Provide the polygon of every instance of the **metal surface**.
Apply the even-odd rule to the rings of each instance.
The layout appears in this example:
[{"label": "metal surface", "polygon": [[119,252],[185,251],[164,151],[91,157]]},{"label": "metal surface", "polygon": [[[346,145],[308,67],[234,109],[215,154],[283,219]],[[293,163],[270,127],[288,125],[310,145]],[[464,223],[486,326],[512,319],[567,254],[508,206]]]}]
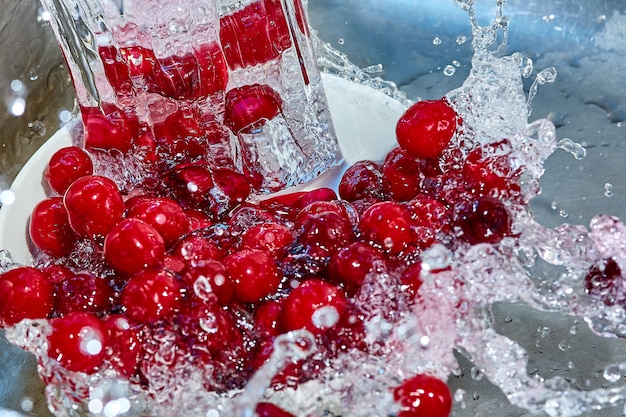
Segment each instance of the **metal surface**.
[{"label": "metal surface", "polygon": [[[601,42],[603,34],[615,13],[626,11],[626,3],[620,0],[610,1],[561,0],[539,1],[509,0],[505,5],[505,13],[511,18],[507,53],[518,51],[534,59],[537,70],[554,65],[560,73],[555,84],[542,86],[533,104],[533,118],[550,117],[557,125],[557,136],[585,144],[587,155],[582,161],[560,150],[548,160],[542,186],[543,192],[532,204],[540,222],[550,226],[567,221],[587,225],[592,215],[603,213],[625,217],[626,189],[623,172],[625,127],[621,123],[626,116],[626,65],[621,58],[626,53],[625,42],[611,46]],[[436,98],[461,84],[470,69],[471,48],[469,40],[463,44],[460,37],[471,37],[467,14],[455,6],[452,0],[309,0],[311,23],[322,39],[344,52],[361,68],[382,63],[381,77],[395,82],[409,97]],[[0,185],[10,183],[28,157],[57,129],[60,111],[71,109],[73,93],[60,54],[49,28],[37,18],[39,6],[36,1],[26,2],[0,0],[0,51],[0,96],[10,97],[10,82],[18,78],[28,89],[26,112],[20,116],[11,115],[7,107],[0,107],[1,130],[0,135]],[[554,341],[565,338],[574,318],[530,313],[523,306],[501,304],[494,309],[494,319],[500,332],[518,340],[530,352],[529,372],[536,371],[547,375],[566,374],[565,363],[574,360],[586,363],[585,372],[598,375],[609,361],[623,362],[626,357],[625,343],[588,334],[576,338],[578,350],[566,358],[558,350],[536,347],[536,329],[550,325]],[[33,399],[31,413],[38,416],[47,415],[41,396],[42,385],[36,377],[34,359],[0,340],[0,416],[2,407],[24,411],[23,396]],[[478,392],[470,408],[455,411],[455,416],[519,416],[524,412],[511,406],[487,380],[474,381],[466,376],[450,382]],[[494,13],[494,0],[477,0],[479,22],[491,19]],[[587,415],[623,415],[618,408]],[[444,67],[454,65],[457,71],[451,76],[444,75]],[[603,380],[599,376],[589,384],[601,387]],[[612,185],[612,194],[606,192],[605,184]],[[460,358],[467,370],[471,365]]]}]

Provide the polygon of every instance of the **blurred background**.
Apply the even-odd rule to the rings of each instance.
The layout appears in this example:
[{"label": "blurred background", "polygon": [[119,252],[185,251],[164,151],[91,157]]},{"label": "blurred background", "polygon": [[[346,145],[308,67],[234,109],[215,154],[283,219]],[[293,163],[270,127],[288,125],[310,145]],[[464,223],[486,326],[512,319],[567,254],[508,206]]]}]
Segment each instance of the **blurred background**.
[{"label": "blurred background", "polygon": [[[585,146],[586,156],[580,160],[560,149],[547,161],[541,194],[531,204],[539,221],[548,227],[566,222],[587,225],[594,214],[605,213],[625,218],[626,186],[624,172],[626,125],[626,2],[619,0],[590,1],[584,0],[507,0],[504,9],[509,19],[509,38],[505,54],[520,52],[534,61],[535,71],[525,84],[529,88],[537,71],[554,66],[559,74],[555,83],[541,86],[533,104],[531,119],[548,117],[556,124],[558,139],[568,138]],[[394,82],[411,99],[434,99],[461,85],[471,67],[471,29],[467,13],[455,6],[453,0],[309,0],[310,22],[322,40],[346,54],[359,68],[371,67],[383,78]],[[37,148],[51,136],[74,108],[73,90],[59,49],[37,1],[0,0],[0,124],[0,190],[8,187],[21,167]],[[0,416],[4,407],[42,416],[47,413],[32,358],[12,347],[0,336]],[[455,410],[455,415],[515,416],[524,412],[510,407],[488,383],[467,378],[465,382],[480,391],[471,410]],[[551,338],[567,338],[558,329],[568,329],[574,319],[548,316],[517,319],[525,314],[524,308],[507,305],[494,308],[496,320],[505,315],[534,337],[545,319],[559,324]],[[597,373],[607,360],[626,360],[626,350],[622,343],[588,336],[591,350],[583,350],[581,355],[591,357],[587,371]],[[560,355],[558,349],[536,349],[532,339],[520,342],[530,350],[532,366],[554,374]],[[476,0],[478,23],[487,24],[495,15],[495,0]],[[623,408],[615,414],[607,411],[597,415],[622,415]]]}]

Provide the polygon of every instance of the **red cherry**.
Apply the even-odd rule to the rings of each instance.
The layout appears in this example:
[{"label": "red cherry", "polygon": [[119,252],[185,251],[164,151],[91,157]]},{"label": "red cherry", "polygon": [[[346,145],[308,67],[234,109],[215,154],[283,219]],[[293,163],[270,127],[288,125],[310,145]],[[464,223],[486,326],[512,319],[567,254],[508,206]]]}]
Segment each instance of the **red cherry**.
[{"label": "red cherry", "polygon": [[350,202],[371,197],[378,198],[382,198],[382,168],[380,164],[372,161],[359,161],[348,168],[341,178],[338,188],[339,196],[344,199]]},{"label": "red cherry", "polygon": [[278,288],[282,278],[280,274],[274,258],[268,253],[264,251],[256,249],[244,249],[227,256],[223,261],[229,274],[235,285],[235,297],[239,300],[246,303],[254,303],[260,301],[267,296],[274,293]]},{"label": "red cherry", "polygon": [[133,83],[130,77],[129,69],[123,55],[112,45],[98,46],[98,53],[102,61],[104,72],[111,86],[118,96],[127,96],[133,94]]},{"label": "red cherry", "polygon": [[280,53],[291,46],[291,39],[280,1],[273,0],[256,1],[233,13],[220,17],[220,42],[224,50],[225,56],[230,68],[234,69],[257,65],[278,58]]},{"label": "red cherry", "polygon": [[333,212],[323,212],[312,217],[305,222],[300,233],[297,238],[298,243],[302,245],[309,256],[314,259],[325,259],[331,256],[343,247],[354,241],[355,237],[352,224],[345,218]]},{"label": "red cherry", "polygon": [[356,220],[356,213],[350,213],[347,205],[340,201],[317,201],[308,205],[298,212],[295,221],[296,227],[299,227],[305,224],[307,220],[308,220],[316,215],[326,212],[333,212],[343,217],[349,221]]},{"label": "red cherry", "polygon": [[460,228],[462,235],[460,236],[471,244],[488,243],[494,244],[499,242],[505,237],[511,235],[511,218],[508,210],[503,202],[494,198],[484,196],[468,201],[463,201],[454,206],[453,223]]},{"label": "red cherry", "polygon": [[603,259],[591,266],[584,279],[585,291],[590,295],[602,300],[607,306],[622,305],[626,299],[626,293],[624,289],[626,285],[621,269],[617,262],[612,258]]},{"label": "red cherry", "polygon": [[181,56],[174,55],[158,59],[158,65],[155,72],[155,79],[158,91],[153,91],[160,93],[166,97],[177,99],[189,99],[193,98],[194,88],[198,83],[198,73],[197,62],[192,54],[186,54]]},{"label": "red cherry", "polygon": [[405,206],[394,202],[383,202],[372,205],[362,216],[359,225],[361,231],[362,239],[372,243],[391,255],[398,255],[408,250],[415,240],[415,236],[411,226],[411,220],[410,215]]},{"label": "red cherry", "polygon": [[137,218],[145,222],[155,228],[164,241],[166,246],[170,246],[178,240],[189,231],[189,221],[181,206],[175,201],[171,199],[162,197],[152,197],[142,196],[125,202],[128,209],[127,217],[132,218]]},{"label": "red cherry", "polygon": [[97,277],[87,273],[81,273],[66,279],[57,285],[57,296],[55,300],[55,309],[58,314],[62,316],[78,311],[88,312],[94,314],[99,313],[101,314],[108,313],[113,304],[114,296],[114,292],[112,288],[105,279]]},{"label": "red cherry", "polygon": [[219,45],[215,43],[203,44],[194,49],[194,54],[197,61],[199,72],[199,77],[198,96],[205,97],[225,90],[229,77],[224,55]]},{"label": "red cherry", "polygon": [[250,182],[246,176],[229,168],[215,168],[212,170],[213,180],[227,199],[226,201],[221,203],[225,210],[229,210],[242,203],[248,198],[252,190]]},{"label": "red cherry", "polygon": [[92,175],[93,171],[93,164],[91,158],[83,149],[76,146],[71,146],[60,149],[53,154],[44,172],[44,177],[50,186],[52,190],[61,195],[63,195],[69,186],[77,179],[88,175]]},{"label": "red cherry", "polygon": [[266,402],[259,402],[256,407],[256,412],[259,417],[295,417],[293,414],[288,412],[283,409],[272,403]]},{"label": "red cherry", "polygon": [[151,268],[160,264],[164,257],[165,253],[165,244],[162,238],[156,229],[145,222],[135,218],[128,218],[123,220],[110,231],[107,235],[104,244],[104,255],[105,259],[114,270],[119,273],[128,276],[147,268]]},{"label": "red cherry", "polygon": [[422,269],[421,262],[417,262],[407,267],[402,273],[400,277],[401,284],[403,289],[409,296],[411,300],[415,299],[421,286],[423,282],[421,275]]},{"label": "red cherry", "polygon": [[509,140],[504,139],[497,142],[484,145],[473,150],[467,155],[463,168],[463,175],[467,182],[470,183],[473,193],[477,195],[486,195],[497,198],[509,198],[520,195],[521,187],[519,182],[519,178],[522,173],[522,168],[517,166],[510,156],[513,151],[513,148]]},{"label": "red cherry", "polygon": [[196,261],[205,260],[220,260],[223,256],[220,250],[213,241],[202,236],[194,235],[190,235],[179,241],[172,250],[172,255],[184,261],[192,264]]},{"label": "red cherry", "polygon": [[109,359],[117,371],[127,378],[132,377],[136,372],[141,358],[144,352],[144,343],[142,331],[140,326],[131,323],[125,315],[117,314],[113,314],[104,319],[104,325],[107,332],[107,341],[111,349],[108,350]]},{"label": "red cherry", "polygon": [[81,312],[73,312],[64,317],[51,320],[52,333],[48,338],[49,345],[48,354],[51,358],[56,360],[65,368],[71,371],[78,372],[95,373],[104,362],[107,343],[105,326],[99,319],[87,313]]},{"label": "red cherry", "polygon": [[71,278],[74,274],[67,266],[63,265],[50,264],[50,265],[38,269],[42,272],[47,276],[51,283],[56,284],[61,282],[66,279]]},{"label": "red cherry", "polygon": [[165,118],[153,124],[154,142],[154,146],[156,146],[156,152],[163,161],[169,164],[173,162],[192,162],[207,157],[209,150],[209,143],[207,139],[205,130],[198,119],[198,115],[188,109],[183,108],[176,111],[169,115]]},{"label": "red cherry", "polygon": [[171,315],[179,308],[181,295],[181,286],[174,276],[165,270],[150,269],[148,270],[143,270],[133,275],[128,282],[121,295],[121,302],[128,316],[139,323],[153,323],[159,319],[167,317]]},{"label": "red cherry", "polygon": [[133,84],[140,90],[154,92],[156,89],[156,70],[158,65],[157,60],[152,50],[144,47],[135,45],[136,46],[122,47],[119,51],[124,60],[124,64],[127,66],[126,71],[129,74]]},{"label": "red cherry", "polygon": [[204,300],[215,299],[220,305],[225,306],[229,305],[233,301],[235,286],[227,272],[225,267],[221,262],[213,260],[194,261],[191,266],[187,268],[182,278],[193,290],[196,295]]},{"label": "red cherry", "polygon": [[277,336],[282,333],[282,330],[280,322],[280,316],[282,308],[282,302],[278,301],[269,301],[263,304],[258,307],[255,313],[255,329],[264,338]]},{"label": "red cherry", "polygon": [[383,271],[387,269],[386,261],[383,255],[377,250],[366,243],[362,242],[354,242],[348,246],[339,250],[330,260],[328,273],[331,280],[336,283],[343,285],[346,290],[349,294],[353,294],[357,292],[368,274],[377,271]]},{"label": "red cherry", "polygon": [[45,318],[52,312],[53,306],[53,297],[54,291],[53,286],[44,273],[32,267],[19,267],[6,271],[0,275],[0,327],[7,327],[12,326],[24,319],[41,319]]},{"label": "red cherry", "polygon": [[407,203],[407,208],[411,216],[413,228],[415,232],[416,239],[415,243],[419,248],[424,249],[433,244],[441,231],[445,231],[449,232],[449,220],[448,211],[443,203],[423,196],[418,196],[417,198]]},{"label": "red cherry", "polygon": [[211,193],[215,185],[211,173],[210,167],[204,163],[200,162],[198,163],[180,164],[173,168],[168,174],[168,184],[171,190],[178,200],[198,208],[205,208],[208,206],[210,211],[212,212],[216,204],[211,196]]},{"label": "red cherry", "polygon": [[229,90],[226,95],[225,114],[225,122],[232,132],[237,133],[241,132],[248,133],[264,124],[266,120],[270,120],[282,112],[282,100],[279,94],[266,84],[254,84],[252,85],[247,85]]},{"label": "red cherry", "polygon": [[401,148],[411,155],[420,158],[438,158],[447,147],[456,130],[458,117],[454,109],[447,103],[445,99],[420,101],[412,105],[400,118],[396,127],[396,134],[398,142]]},{"label": "red cherry", "polygon": [[274,256],[279,257],[284,255],[289,247],[295,239],[293,232],[286,226],[276,223],[262,223],[251,227],[243,233],[241,243],[242,248],[260,249],[268,252]]},{"label": "red cherry", "polygon": [[320,334],[339,323],[341,317],[345,312],[347,305],[346,296],[340,288],[318,279],[311,279],[303,282],[290,293],[284,302],[281,317],[281,324],[288,331],[301,329],[305,329],[315,334]]},{"label": "red cherry", "polygon": [[395,148],[386,157],[382,167],[382,183],[385,194],[395,201],[407,201],[412,199],[417,196],[420,191],[421,175],[421,164],[419,160],[409,155],[400,148]]},{"label": "red cherry", "polygon": [[102,110],[97,107],[81,107],[81,113],[85,131],[85,147],[89,149],[112,150],[117,150],[125,153],[130,149],[133,143],[133,138],[139,133],[139,123],[137,119],[126,114],[122,110],[111,104],[106,103],[102,105]]},{"label": "red cherry", "polygon": [[397,417],[448,417],[451,411],[452,405],[452,400],[450,392],[446,384],[441,380],[431,376],[420,374],[406,380],[399,386],[393,390],[394,400],[401,406]]},{"label": "red cherry", "polygon": [[121,194],[115,183],[106,177],[98,176],[85,176],[75,181],[67,190],[64,197],[64,203],[68,214],[69,222],[72,228],[79,236],[94,239],[99,239],[105,236],[115,225],[121,221],[125,213],[125,205]]},{"label": "red cherry", "polygon": [[29,228],[29,235],[32,242],[38,249],[47,254],[54,257],[63,257],[68,256],[71,252],[77,239],[77,237],[70,225],[67,212],[63,203],[63,197],[52,197],[38,203],[34,208],[30,219]]},{"label": "red cherry", "polygon": [[191,232],[207,228],[214,225],[214,221],[205,213],[199,210],[191,208],[183,208],[184,211],[188,219],[189,223],[190,232]]}]

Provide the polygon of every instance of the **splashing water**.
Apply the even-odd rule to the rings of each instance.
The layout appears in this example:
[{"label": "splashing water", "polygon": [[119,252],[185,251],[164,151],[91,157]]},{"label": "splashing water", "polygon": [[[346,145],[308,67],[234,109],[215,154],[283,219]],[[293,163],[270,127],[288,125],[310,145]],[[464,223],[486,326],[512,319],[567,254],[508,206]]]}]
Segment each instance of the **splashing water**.
[{"label": "splashing water", "polygon": [[[271,378],[288,364],[317,354],[316,344],[309,332],[293,332],[276,339],[274,353],[243,389],[224,396],[206,392],[185,358],[178,358],[165,332],[157,354],[163,362],[179,360],[181,365],[160,375],[161,399],[172,407],[161,409],[144,396],[138,387],[107,374],[71,375],[74,386],[61,386],[54,381],[68,380],[67,372],[48,360],[43,362],[44,375],[49,382],[47,397],[58,416],[90,415],[108,417],[135,415],[252,416],[254,403],[269,398],[297,415],[333,415],[356,416],[389,415],[396,410],[390,389],[408,376],[418,373],[430,373],[444,379],[459,374],[458,351],[473,362],[469,377],[476,382],[488,380],[498,386],[511,403],[534,414],[544,413],[550,416],[578,416],[590,410],[624,403],[626,388],[619,386],[582,390],[561,376],[548,378],[528,373],[529,351],[521,343],[495,330],[493,304],[523,302],[534,309],[580,315],[597,334],[626,337],[626,310],[620,305],[610,305],[585,287],[588,271],[604,259],[614,259],[621,268],[626,268],[626,226],[616,217],[596,216],[588,229],[578,226],[564,225],[551,229],[539,225],[528,211],[519,209],[514,220],[515,237],[505,238],[499,245],[481,244],[452,250],[437,244],[422,254],[421,302],[412,307],[388,290],[399,284],[397,275],[373,272],[367,279],[367,291],[359,295],[368,315],[367,340],[378,349],[368,354],[355,349],[331,360],[316,379],[301,385],[297,390],[272,391]],[[545,119],[528,124],[531,103],[539,87],[555,81],[556,71],[551,67],[538,72],[527,96],[521,82],[532,75],[533,63],[520,54],[498,57],[506,44],[508,23],[501,0],[491,25],[479,27],[472,0],[453,0],[470,15],[474,53],[471,73],[462,86],[446,95],[464,120],[464,132],[456,138],[461,151],[509,137],[513,162],[524,167],[523,194],[526,202],[539,192],[538,180],[543,173],[543,162],[559,147],[581,160],[585,155],[584,147],[568,139],[557,141],[554,125]],[[377,89],[405,103],[411,102],[392,84],[374,76],[381,69],[360,70],[343,55],[316,39],[322,69]],[[25,321],[7,330],[8,339],[45,359],[48,329],[46,322]],[[607,383],[617,383],[624,372],[624,364],[612,364],[602,369],[602,376]],[[458,388],[454,393],[455,402],[462,407],[469,401],[480,399],[480,393]],[[330,309],[317,312],[320,327],[336,321],[336,311]],[[549,342],[553,329],[541,326],[536,333],[538,346]],[[559,338],[554,345],[562,353],[575,348],[569,340]],[[397,316],[392,323],[388,316],[390,304],[394,304]],[[0,257],[1,269],[10,268],[11,260]],[[579,335],[578,323],[567,332],[574,338]],[[124,183],[126,173],[109,173]],[[506,325],[515,321],[508,315],[501,321]],[[613,190],[607,183],[605,195]],[[539,273],[542,266],[549,272]],[[458,45],[466,41],[458,37]],[[157,366],[154,373],[164,371]]]}]

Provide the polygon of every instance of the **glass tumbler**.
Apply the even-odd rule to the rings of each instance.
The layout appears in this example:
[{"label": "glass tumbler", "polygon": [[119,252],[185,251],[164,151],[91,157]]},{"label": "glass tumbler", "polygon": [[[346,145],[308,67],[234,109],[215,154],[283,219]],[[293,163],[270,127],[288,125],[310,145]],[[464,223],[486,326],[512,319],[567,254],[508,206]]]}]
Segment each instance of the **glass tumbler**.
[{"label": "glass tumbler", "polygon": [[70,70],[82,116],[84,146],[92,151],[131,157],[140,163],[140,171],[165,170],[184,164],[200,163],[219,168],[228,167],[246,175],[257,194],[270,193],[311,180],[329,168],[343,162],[333,128],[310,36],[305,6],[298,0],[40,0],[51,15],[51,23]]}]

